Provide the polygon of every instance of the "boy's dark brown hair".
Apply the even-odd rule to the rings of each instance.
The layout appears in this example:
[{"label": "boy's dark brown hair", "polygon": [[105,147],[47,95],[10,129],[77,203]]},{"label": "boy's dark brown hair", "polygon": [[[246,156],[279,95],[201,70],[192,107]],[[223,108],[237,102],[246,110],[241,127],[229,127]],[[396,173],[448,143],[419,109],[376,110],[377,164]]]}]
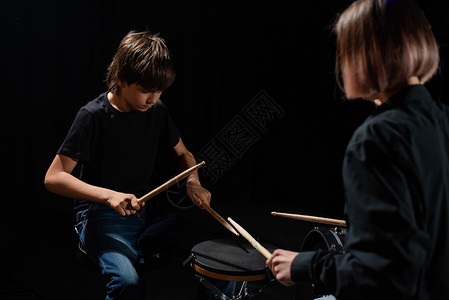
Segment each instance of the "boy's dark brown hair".
[{"label": "boy's dark brown hair", "polygon": [[337,51],[336,68],[337,78],[341,78],[342,66],[347,65],[356,79],[359,93],[368,97],[379,92],[389,92],[401,87],[407,79],[413,76],[417,76],[422,84],[427,81],[437,72],[439,61],[439,50],[430,26],[423,12],[413,0],[358,0],[342,13],[335,26],[335,31],[337,35]]},{"label": "boy's dark brown hair", "polygon": [[109,66],[106,81],[108,87],[108,91],[116,94],[120,93],[119,81],[125,82],[129,85],[136,83],[142,86],[144,90],[151,92],[162,91],[169,87],[173,82],[175,78],[175,72],[170,53],[163,39],[159,37],[159,34],[153,34],[147,31],[141,32],[131,31],[123,38],[111,63]]}]

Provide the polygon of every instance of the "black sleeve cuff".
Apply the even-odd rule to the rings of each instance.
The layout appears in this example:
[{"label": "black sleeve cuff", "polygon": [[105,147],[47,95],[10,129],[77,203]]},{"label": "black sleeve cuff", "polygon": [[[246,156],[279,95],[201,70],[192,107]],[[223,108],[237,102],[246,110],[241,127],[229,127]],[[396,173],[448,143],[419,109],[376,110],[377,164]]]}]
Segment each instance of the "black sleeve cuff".
[{"label": "black sleeve cuff", "polygon": [[312,283],[312,279],[310,275],[310,266],[313,258],[316,252],[312,251],[303,251],[305,252],[300,252],[294,259],[291,266],[291,277],[294,282],[299,283]]}]

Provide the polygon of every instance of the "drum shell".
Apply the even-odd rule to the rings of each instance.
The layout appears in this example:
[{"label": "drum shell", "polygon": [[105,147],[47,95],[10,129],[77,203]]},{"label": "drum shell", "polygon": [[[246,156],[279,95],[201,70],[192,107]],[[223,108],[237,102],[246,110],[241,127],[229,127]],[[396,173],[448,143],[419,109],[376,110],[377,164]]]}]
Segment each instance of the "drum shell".
[{"label": "drum shell", "polygon": [[[346,251],[345,246],[347,231],[347,229],[343,227],[339,227],[317,226],[313,230],[309,231],[303,241],[301,246],[300,251],[312,251],[321,250],[333,252],[339,252],[343,253]],[[295,287],[295,299],[308,300],[316,299],[322,295],[316,293],[314,287],[311,285],[297,284]],[[332,297],[331,299],[336,299]]]},{"label": "drum shell", "polygon": [[312,251],[320,249],[322,250],[340,252],[344,253],[346,249],[345,248],[346,237],[347,233],[347,229],[343,227],[337,227],[317,226],[307,234],[302,243],[301,247],[301,251]]}]

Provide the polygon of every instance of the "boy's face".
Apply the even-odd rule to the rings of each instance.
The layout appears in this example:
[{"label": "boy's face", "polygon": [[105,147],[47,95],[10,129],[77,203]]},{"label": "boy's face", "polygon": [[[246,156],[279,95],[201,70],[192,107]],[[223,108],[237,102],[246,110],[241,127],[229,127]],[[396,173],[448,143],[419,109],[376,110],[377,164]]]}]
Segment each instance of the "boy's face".
[{"label": "boy's face", "polygon": [[120,94],[116,96],[118,96],[118,103],[116,103],[120,110],[127,112],[133,111],[137,110],[143,112],[147,110],[157,102],[160,97],[162,93],[161,91],[153,92],[147,91],[140,85],[136,83],[129,85],[125,82],[119,82],[118,84],[120,87]]}]

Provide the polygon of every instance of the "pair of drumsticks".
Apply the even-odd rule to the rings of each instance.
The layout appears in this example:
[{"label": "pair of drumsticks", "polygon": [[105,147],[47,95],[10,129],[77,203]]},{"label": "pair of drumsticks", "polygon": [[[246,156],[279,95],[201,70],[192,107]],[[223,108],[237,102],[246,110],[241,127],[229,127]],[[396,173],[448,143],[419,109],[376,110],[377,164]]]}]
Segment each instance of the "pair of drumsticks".
[{"label": "pair of drumsticks", "polygon": [[[212,209],[208,203],[203,202],[204,209],[221,224],[227,229],[237,236],[239,236],[239,233],[257,250],[268,259],[271,257],[271,253],[267,249],[260,245],[258,241],[251,236],[245,229],[229,217],[228,220],[232,225],[232,226],[216,212]],[[191,173],[205,164],[204,161],[184,171],[161,185],[142,197],[138,199],[139,204],[145,202],[179,181],[187,177]],[[272,212],[272,216],[280,216],[294,219],[339,226],[346,226],[346,222],[342,220],[303,215]]]}]

